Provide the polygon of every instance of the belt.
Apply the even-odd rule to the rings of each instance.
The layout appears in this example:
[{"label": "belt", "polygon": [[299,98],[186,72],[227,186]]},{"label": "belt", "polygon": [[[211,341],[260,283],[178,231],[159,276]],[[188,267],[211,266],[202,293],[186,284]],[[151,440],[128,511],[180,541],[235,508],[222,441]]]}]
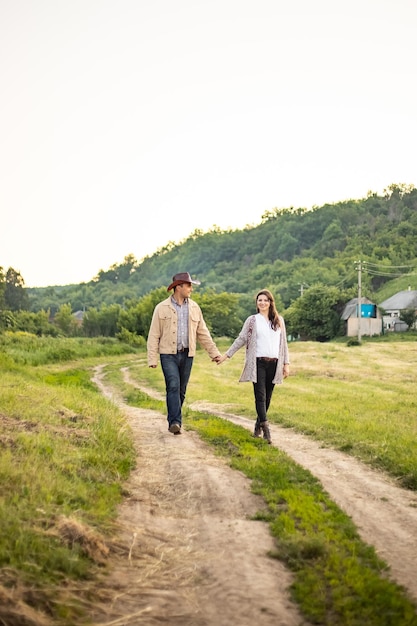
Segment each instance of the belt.
[{"label": "belt", "polygon": [[259,360],[267,362],[277,362],[278,360],[278,358],[262,357],[258,357]]},{"label": "belt", "polygon": [[183,348],[176,351],[178,352],[176,353],[180,353],[185,352],[189,350],[189,348]]}]

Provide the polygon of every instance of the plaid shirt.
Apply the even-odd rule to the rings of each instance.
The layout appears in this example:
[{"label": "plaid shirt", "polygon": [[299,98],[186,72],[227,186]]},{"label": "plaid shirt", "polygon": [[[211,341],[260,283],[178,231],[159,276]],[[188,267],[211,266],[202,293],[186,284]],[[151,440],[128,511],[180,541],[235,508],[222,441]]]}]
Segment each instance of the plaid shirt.
[{"label": "plaid shirt", "polygon": [[173,296],[171,296],[171,300],[177,312],[178,323],[177,338],[177,350],[181,351],[186,348],[189,348],[189,334],[188,325],[189,313],[188,298],[184,300],[183,304],[181,305],[177,303]]}]

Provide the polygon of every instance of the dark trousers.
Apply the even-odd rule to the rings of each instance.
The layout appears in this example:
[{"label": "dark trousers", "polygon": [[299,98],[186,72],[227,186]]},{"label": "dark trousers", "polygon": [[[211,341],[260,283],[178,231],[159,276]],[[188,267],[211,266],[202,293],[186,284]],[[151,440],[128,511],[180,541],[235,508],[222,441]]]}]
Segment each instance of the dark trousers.
[{"label": "dark trousers", "polygon": [[167,418],[170,425],[174,422],[182,425],[182,406],[185,399],[186,391],[189,380],[193,362],[193,357],[188,357],[188,348],[182,352],[178,352],[175,354],[160,354],[160,360],[165,380],[166,390]]},{"label": "dark trousers", "polygon": [[255,400],[255,405],[258,424],[267,421],[267,412],[269,408],[274,387],[273,379],[276,373],[277,361],[264,361],[257,357],[257,382],[253,384]]}]

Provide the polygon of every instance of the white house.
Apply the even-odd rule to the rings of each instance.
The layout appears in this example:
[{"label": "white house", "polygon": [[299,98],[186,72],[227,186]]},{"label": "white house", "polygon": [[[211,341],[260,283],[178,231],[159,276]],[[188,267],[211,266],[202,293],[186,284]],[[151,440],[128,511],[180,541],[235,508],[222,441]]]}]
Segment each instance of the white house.
[{"label": "white house", "polygon": [[410,309],[414,309],[417,313],[417,290],[412,290],[409,286],[408,290],[398,292],[378,305],[384,310],[383,321],[385,329],[389,331],[404,331],[408,328],[407,324],[400,319],[401,312]]}]

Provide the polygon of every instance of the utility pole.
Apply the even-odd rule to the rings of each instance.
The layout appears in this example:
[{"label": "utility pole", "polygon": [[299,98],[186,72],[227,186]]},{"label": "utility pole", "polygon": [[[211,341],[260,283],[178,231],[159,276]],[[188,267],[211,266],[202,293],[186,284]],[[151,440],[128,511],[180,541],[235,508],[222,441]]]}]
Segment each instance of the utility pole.
[{"label": "utility pole", "polygon": [[304,286],[308,287],[308,285],[306,285],[303,283],[297,283],[300,285],[300,289],[299,289],[301,297],[302,295],[303,297],[304,290]]},{"label": "utility pole", "polygon": [[357,336],[358,338],[358,342],[361,343],[361,315],[362,311],[361,310],[362,288],[362,262],[358,260],[357,270],[358,268],[358,332]]}]

